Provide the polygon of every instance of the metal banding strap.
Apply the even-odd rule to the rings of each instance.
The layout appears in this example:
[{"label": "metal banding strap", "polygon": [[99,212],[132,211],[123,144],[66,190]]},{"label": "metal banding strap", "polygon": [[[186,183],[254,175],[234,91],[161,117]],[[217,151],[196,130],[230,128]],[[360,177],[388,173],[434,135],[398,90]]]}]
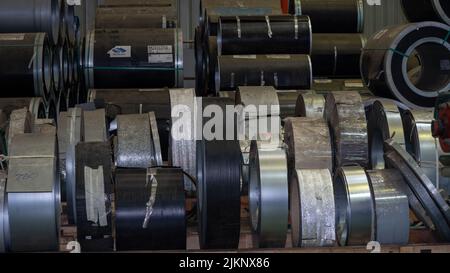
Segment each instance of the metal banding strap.
[{"label": "metal banding strap", "polygon": [[[384,169],[385,167],[383,145],[385,140],[392,138],[399,144],[405,147],[405,137],[402,119],[400,111],[398,107],[393,101],[386,99],[376,99],[372,104],[368,106],[368,136],[369,142],[370,164],[373,169]],[[430,133],[431,135],[431,128]]]},{"label": "metal banding strap", "polygon": [[60,186],[56,146],[56,136],[52,134],[23,134],[14,136],[11,143],[9,158],[8,181],[6,189],[6,200],[8,214],[7,221],[7,250],[13,252],[57,251],[59,246],[60,208]]},{"label": "metal banding strap", "polygon": [[312,92],[307,93],[299,95],[296,104],[296,111],[295,109],[296,116],[314,118],[324,118],[325,104],[325,97],[321,94],[316,94]]},{"label": "metal banding strap", "polygon": [[4,253],[6,251],[5,232],[5,227],[7,214],[6,207],[5,198],[6,182],[7,176],[6,172],[2,170],[1,172],[0,170],[0,253]]},{"label": "metal banding strap", "polygon": [[112,155],[111,144],[108,142],[82,142],[77,144],[76,149],[76,179],[77,239],[81,246],[81,252],[113,251],[112,223],[112,201],[114,191],[112,177]]},{"label": "metal banding strap", "polygon": [[[115,163],[117,167],[132,168],[147,168],[153,166],[162,166],[162,157],[159,143],[154,143],[153,133],[156,129],[156,134],[158,134],[154,114],[152,111],[153,117],[153,123],[150,119],[150,113],[144,114],[122,115],[117,116],[117,141],[115,147]],[[155,151],[155,147],[159,147],[159,152]],[[159,137],[155,140],[159,142]]]},{"label": "metal banding strap", "polygon": [[201,249],[236,249],[239,243],[240,229],[240,181],[241,159],[239,145],[237,141],[219,140],[207,141],[203,140],[197,142],[197,182],[198,186],[197,195],[197,210],[199,230],[200,246]]},{"label": "metal banding strap", "polygon": [[83,115],[84,133],[85,142],[103,142],[107,140],[107,135],[106,116],[105,109],[100,109],[92,111],[84,111]]},{"label": "metal banding strap", "polygon": [[356,1],[357,9],[357,25],[356,32],[359,33],[363,32],[364,30],[364,21],[365,17],[364,12],[364,5],[363,0],[358,0]]},{"label": "metal banding strap", "polygon": [[179,168],[153,168],[151,169],[117,169],[115,178],[116,186],[115,197],[116,211],[115,209],[116,229],[116,247],[118,251],[155,250],[182,250],[186,248],[185,192],[184,194],[183,171]]},{"label": "metal banding strap", "polygon": [[295,0],[295,15],[302,15],[302,9],[301,0]]},{"label": "metal banding strap", "polygon": [[271,27],[270,23],[270,19],[269,16],[265,16],[265,18],[267,25],[268,37],[271,38],[272,38],[273,33]]},{"label": "metal banding strap", "polygon": [[323,119],[319,118],[313,118],[298,117],[294,118],[289,118],[285,119],[284,140],[288,147],[288,156],[289,172],[300,169],[328,169],[332,173],[332,161],[333,156],[331,147],[331,143],[328,124]]},{"label": "metal banding strap", "polygon": [[385,147],[387,163],[390,168],[395,168],[401,173],[412,192],[421,203],[427,214],[433,222],[436,231],[440,238],[446,241],[450,241],[450,209],[448,205],[436,188],[422,170],[411,155],[406,152],[402,147],[391,140],[387,140],[385,143]]},{"label": "metal banding strap", "polygon": [[372,229],[375,218],[375,213],[373,201],[373,196],[367,176],[363,168],[358,166],[348,166],[337,169],[334,179],[334,189],[336,212],[336,228],[337,240],[340,246],[365,245],[372,240],[373,233]]},{"label": "metal banding strap", "polygon": [[163,164],[162,154],[160,140],[158,129],[158,127],[156,117],[154,112],[153,112],[148,113],[148,114],[150,122],[150,126],[152,137],[152,141],[154,154],[156,163],[158,166],[162,166]]},{"label": "metal banding strap", "polygon": [[391,169],[387,169],[385,170],[368,170],[367,175],[373,190],[375,211],[376,211],[376,219],[373,230],[374,234],[373,239],[383,245],[404,245],[408,243],[409,237],[409,207],[408,198],[403,189],[406,186],[402,176],[398,171]]},{"label": "metal banding strap", "polygon": [[294,16],[294,29],[295,33],[294,38],[296,41],[298,38],[299,26],[298,21],[298,17],[296,16]]},{"label": "metal banding strap", "polygon": [[240,39],[242,38],[241,29],[241,25],[239,16],[236,16],[237,32],[238,38]]},{"label": "metal banding strap", "polygon": [[325,115],[328,123],[331,129],[331,133],[334,144],[333,150],[335,151],[334,162],[334,169],[349,164],[358,164],[365,168],[368,164],[368,142],[366,118],[364,107],[360,94],[358,92],[347,91],[343,92],[332,92],[328,94],[326,100]]},{"label": "metal banding strap", "polygon": [[19,134],[31,133],[32,132],[33,124],[34,119],[26,107],[21,109],[13,110],[11,113],[9,120],[8,134],[7,138],[8,142],[8,148],[11,144],[11,140],[12,142],[13,137]]},{"label": "metal banding strap", "polygon": [[328,169],[312,169],[308,170],[295,170],[290,180],[290,201],[292,241],[294,247],[313,247],[334,246],[336,241],[335,218],[335,204],[333,186],[333,179]]},{"label": "metal banding strap", "polygon": [[[192,89],[171,89],[169,90],[172,113],[172,125],[179,123],[185,114],[190,116],[190,124],[183,123],[185,135],[176,137],[173,127],[171,133],[169,158],[172,166],[180,167],[194,178],[196,175],[196,162],[195,158],[196,154],[195,133],[196,131],[195,120],[195,91]],[[189,193],[193,193],[195,191],[191,181],[185,176],[185,188]],[[174,110],[179,110],[183,113],[174,113]],[[176,107],[179,109],[174,109]]]},{"label": "metal banding strap", "polygon": [[286,244],[286,238],[288,226],[289,201],[287,163],[286,154],[284,149],[269,143],[258,141],[252,141],[250,153],[250,166],[249,203],[252,228],[254,235],[254,247],[269,248],[284,248]]}]

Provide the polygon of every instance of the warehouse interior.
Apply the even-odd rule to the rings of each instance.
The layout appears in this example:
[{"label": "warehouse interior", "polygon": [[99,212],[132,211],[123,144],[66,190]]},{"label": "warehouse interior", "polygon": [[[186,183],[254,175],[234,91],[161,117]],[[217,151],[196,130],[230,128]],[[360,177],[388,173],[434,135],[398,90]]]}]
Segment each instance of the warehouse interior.
[{"label": "warehouse interior", "polygon": [[386,252],[393,253],[450,252],[450,0],[0,0],[0,79],[2,90],[0,97],[0,253],[118,253],[122,252],[245,253],[353,253]]}]

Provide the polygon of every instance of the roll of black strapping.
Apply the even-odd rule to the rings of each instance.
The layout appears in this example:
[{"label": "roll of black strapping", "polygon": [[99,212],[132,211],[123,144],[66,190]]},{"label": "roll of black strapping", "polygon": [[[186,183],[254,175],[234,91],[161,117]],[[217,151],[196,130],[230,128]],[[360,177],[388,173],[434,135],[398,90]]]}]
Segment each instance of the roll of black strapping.
[{"label": "roll of black strapping", "polygon": [[46,101],[50,98],[52,91],[52,69],[51,50],[49,41],[45,33],[23,33],[21,34],[0,34],[0,67],[0,80],[2,87],[1,97],[29,97],[42,96]]},{"label": "roll of black strapping", "polygon": [[347,34],[343,33],[337,34],[329,33],[327,34],[313,34],[312,52],[311,56],[313,72],[313,77],[345,78],[360,78],[360,59],[362,48],[364,47],[365,41],[362,35],[358,34]]},{"label": "roll of black strapping", "polygon": [[172,28],[176,27],[176,21],[177,11],[175,7],[168,6],[158,7],[144,7],[116,7],[112,8],[102,7],[97,8],[96,13],[96,28],[100,29],[101,28]]},{"label": "roll of black strapping", "polygon": [[155,88],[183,86],[183,44],[181,30],[177,29],[98,29],[89,33],[86,38],[84,71],[86,86],[88,88]]},{"label": "roll of black strapping", "polygon": [[270,16],[240,16],[220,17],[217,38],[219,55],[244,54],[310,54],[311,50],[311,23],[308,16],[285,15],[272,15]]},{"label": "roll of black strapping", "polygon": [[241,154],[238,141],[204,141],[197,141],[197,204],[198,222],[200,245],[201,249],[230,249],[237,248],[239,243],[240,227],[240,176]]},{"label": "roll of black strapping", "polygon": [[215,72],[216,92],[221,91],[233,91],[239,86],[273,86],[277,89],[281,90],[286,89],[311,89],[312,73],[311,60],[309,55],[230,55],[228,56],[219,56]]},{"label": "roll of black strapping", "polygon": [[116,247],[118,251],[133,250],[180,250],[186,248],[185,197],[182,170],[177,168],[166,168],[158,169],[117,169],[115,176],[116,188],[115,193],[116,215],[115,213],[116,225]]},{"label": "roll of black strapping", "polygon": [[311,19],[314,33],[362,33],[364,26],[364,5],[363,0],[338,0],[340,1],[332,0],[290,0],[290,13],[298,15],[308,15]]},{"label": "roll of black strapping", "polygon": [[112,154],[110,142],[89,142],[87,143],[79,143],[76,147],[76,199],[77,239],[81,246],[81,251],[85,252],[112,251],[114,243],[112,235],[112,210],[111,205],[113,194],[112,167]]}]

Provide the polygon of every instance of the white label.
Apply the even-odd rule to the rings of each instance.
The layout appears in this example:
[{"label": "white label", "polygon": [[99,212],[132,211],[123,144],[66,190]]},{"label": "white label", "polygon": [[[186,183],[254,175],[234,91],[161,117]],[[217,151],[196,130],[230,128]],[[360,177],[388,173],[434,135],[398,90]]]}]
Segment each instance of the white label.
[{"label": "white label", "polygon": [[148,56],[148,62],[151,63],[172,63],[173,61],[173,55],[171,54],[152,54]]},{"label": "white label", "polygon": [[257,58],[256,55],[233,55],[233,58],[238,59],[255,59]]},{"label": "white label", "polygon": [[81,4],[81,0],[68,0],[66,1],[67,5],[68,5],[75,6],[73,5],[80,6]]},{"label": "white label", "polygon": [[148,45],[148,54],[172,54],[173,51],[172,46],[173,45]]},{"label": "white label", "polygon": [[269,59],[291,59],[291,56],[289,55],[284,54],[281,54],[277,55],[267,55],[265,56]]},{"label": "white label", "polygon": [[345,87],[356,88],[363,88],[364,86],[362,82],[363,81],[345,81],[344,83]]},{"label": "white label", "polygon": [[316,79],[315,78],[314,83],[321,84],[330,84],[334,81],[327,79]]},{"label": "white label", "polygon": [[1,34],[0,36],[0,40],[4,41],[11,40],[24,40],[25,34],[21,33],[22,34]]},{"label": "white label", "polygon": [[112,58],[130,58],[131,56],[131,46],[116,46],[106,53]]}]

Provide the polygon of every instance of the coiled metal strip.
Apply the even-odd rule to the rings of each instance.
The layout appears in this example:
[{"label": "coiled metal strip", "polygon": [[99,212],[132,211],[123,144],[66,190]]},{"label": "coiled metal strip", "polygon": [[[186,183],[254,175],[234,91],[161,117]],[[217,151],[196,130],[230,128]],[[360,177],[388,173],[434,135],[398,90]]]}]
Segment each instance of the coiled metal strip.
[{"label": "coiled metal strip", "polygon": [[105,109],[99,109],[92,111],[84,111],[83,115],[84,119],[83,121],[84,127],[84,132],[85,142],[103,142],[107,140],[107,135],[106,116]]},{"label": "coiled metal strip", "polygon": [[134,168],[145,168],[153,166],[163,166],[158,132],[154,112],[145,114],[139,115],[121,115],[117,116],[117,142],[115,146],[115,163],[117,167]]},{"label": "coiled metal strip", "polygon": [[398,106],[393,101],[386,99],[377,99],[369,106],[368,121],[368,138],[369,142],[370,164],[373,169],[385,169],[383,144],[384,146],[384,141],[390,138],[394,139],[399,145],[405,146],[405,136],[403,128],[402,118]]},{"label": "coiled metal strip", "polygon": [[[180,110],[189,110],[191,119],[189,124],[183,124],[186,126],[186,130],[190,130],[190,136],[186,139],[175,139],[173,131],[171,134],[170,143],[170,152],[169,154],[171,165],[176,167],[180,167],[194,178],[196,175],[196,162],[195,157],[196,153],[195,136],[195,126],[194,122],[195,106],[195,91],[192,89],[173,89],[169,90],[172,112],[176,106],[181,106],[186,109],[177,109]],[[192,193],[194,190],[192,183],[188,178],[185,178],[185,188],[188,192]],[[172,125],[178,121],[178,123],[181,116],[176,116],[180,113],[172,113]],[[188,113],[184,111],[183,115]]]},{"label": "coiled metal strip", "polygon": [[364,107],[360,96],[358,92],[332,92],[327,95],[325,114],[327,121],[331,129],[332,138],[334,142],[334,169],[349,164],[358,164],[365,168],[368,164],[368,140],[366,118]]},{"label": "coiled metal strip", "polygon": [[363,168],[359,166],[348,166],[337,169],[334,179],[334,188],[336,212],[336,228],[337,240],[340,246],[365,245],[372,240],[373,231],[372,229],[375,218],[375,212],[373,200],[373,196],[367,176]]},{"label": "coiled metal strip", "polygon": [[323,118],[325,109],[325,97],[321,94],[317,94],[310,92],[304,94],[300,94],[297,99],[295,112],[296,116],[314,118]]},{"label": "coiled metal strip", "polygon": [[254,246],[265,248],[284,248],[286,244],[286,238],[287,232],[289,207],[287,162],[285,150],[277,145],[276,146],[260,141],[252,141],[250,153],[250,183],[249,187],[250,191],[249,198],[250,214],[252,229],[255,235]]},{"label": "coiled metal strip", "polygon": [[0,171],[0,253],[4,253],[6,251],[5,232],[5,227],[7,214],[6,207],[5,199],[6,181],[7,176],[6,172],[2,171]]},{"label": "coiled metal strip", "polygon": [[259,107],[266,107],[267,111],[263,116],[280,116],[280,105],[276,90],[272,87],[266,87],[262,86],[260,87],[238,87],[238,91],[236,93],[236,105],[250,106],[255,107],[256,112],[250,113],[248,114],[256,117],[260,117],[261,113]]},{"label": "coiled metal strip", "polygon": [[11,144],[11,142],[14,137],[15,136],[20,134],[31,133],[32,131],[33,125],[33,121],[34,119],[31,114],[26,107],[21,109],[13,110],[9,118],[9,122],[8,133],[7,137],[8,145],[9,147]]},{"label": "coiled metal strip", "polygon": [[335,216],[335,204],[333,186],[333,180],[329,169],[312,169],[308,170],[295,170],[290,180],[290,200],[292,239],[293,247],[313,247],[332,246],[336,243]]},{"label": "coiled metal strip", "polygon": [[402,177],[398,171],[391,169],[384,170],[370,170],[366,172],[373,190],[374,200],[376,215],[376,219],[373,230],[374,234],[373,238],[381,244],[392,245],[404,245],[408,243],[409,237],[409,207],[408,198],[403,189],[405,183]]},{"label": "coiled metal strip", "polygon": [[9,159],[8,181],[6,190],[7,198],[8,221],[7,226],[7,241],[8,249],[13,252],[57,251],[59,246],[60,208],[60,187],[56,146],[56,136],[51,134],[23,134],[14,136],[11,145]]},{"label": "coiled metal strip", "polygon": [[285,121],[285,127],[284,141],[288,146],[288,158],[289,170],[292,171],[299,169],[328,169],[332,173],[332,168],[333,156],[331,147],[331,143],[328,124],[321,118],[313,118],[297,117],[295,118],[287,118]]}]

